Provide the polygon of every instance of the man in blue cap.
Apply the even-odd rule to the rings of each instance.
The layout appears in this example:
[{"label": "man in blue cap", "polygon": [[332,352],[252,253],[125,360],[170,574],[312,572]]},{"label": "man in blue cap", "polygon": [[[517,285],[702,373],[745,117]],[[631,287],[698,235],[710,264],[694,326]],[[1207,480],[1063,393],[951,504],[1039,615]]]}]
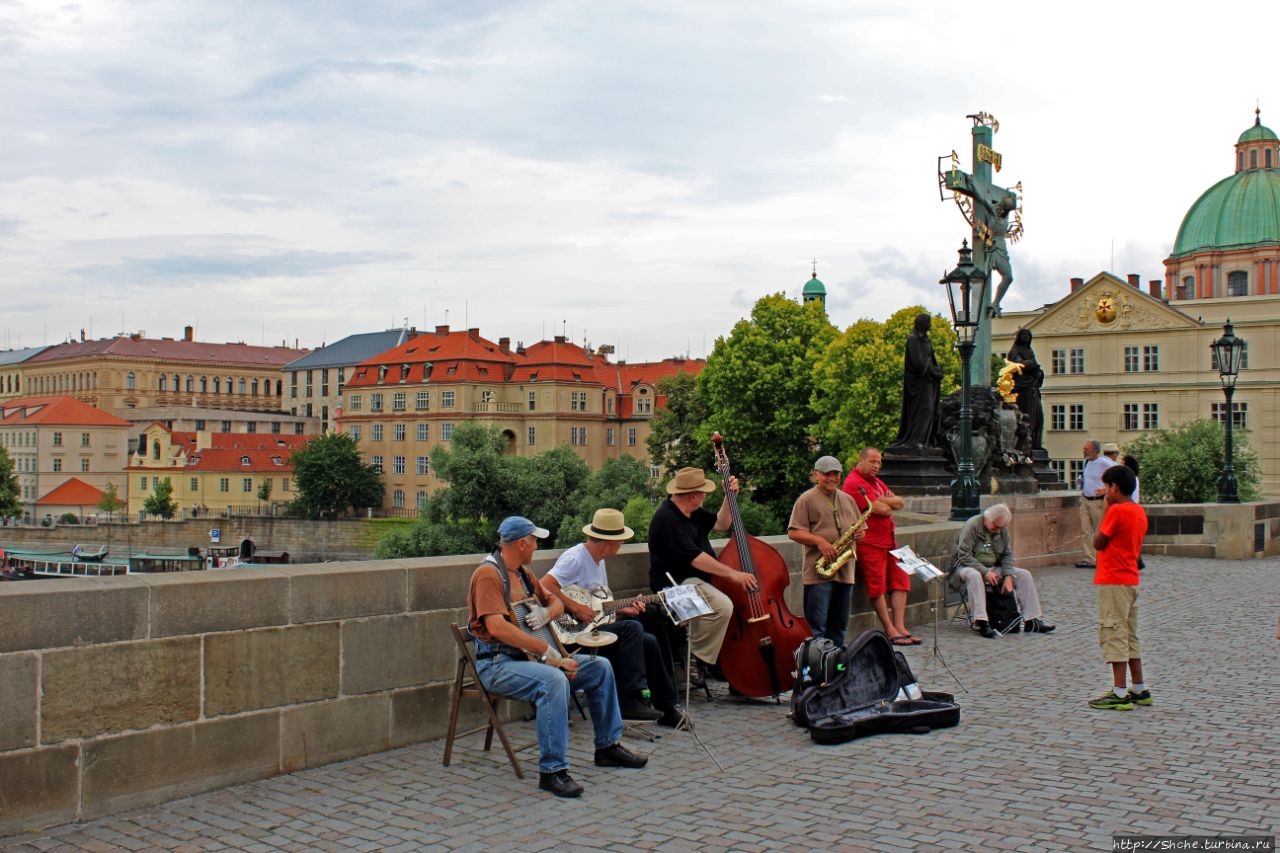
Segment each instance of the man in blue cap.
[{"label": "man in blue cap", "polygon": [[586,655],[562,656],[555,646],[527,632],[511,620],[509,602],[534,597],[538,602],[525,619],[527,629],[536,630],[563,613],[561,602],[545,590],[527,567],[537,549],[537,539],[549,537],[548,531],[517,515],[504,519],[499,526],[499,545],[472,574],[467,597],[468,627],[476,639],[477,671],[485,688],[497,694],[533,703],[536,708],[540,787],[559,797],[579,797],[584,788],[570,776],[567,755],[569,702],[572,690],[585,690],[595,737],[595,765],[603,767],[644,768],[648,758],[631,752],[619,742],[623,728],[612,668],[606,658]]}]

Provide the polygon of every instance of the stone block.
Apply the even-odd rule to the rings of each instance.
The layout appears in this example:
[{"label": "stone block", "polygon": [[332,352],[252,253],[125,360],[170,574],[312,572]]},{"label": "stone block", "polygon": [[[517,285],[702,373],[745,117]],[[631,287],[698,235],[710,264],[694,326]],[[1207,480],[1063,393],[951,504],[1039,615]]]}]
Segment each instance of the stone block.
[{"label": "stone block", "polygon": [[410,564],[407,569],[408,581],[408,610],[416,612],[450,608],[464,608],[471,576],[482,558],[478,555],[470,558],[456,557],[437,557],[397,562]]},{"label": "stone block", "polygon": [[78,745],[67,745],[62,747],[16,751],[0,754],[0,837],[31,831],[75,820],[79,793],[79,772],[77,766],[80,750]]},{"label": "stone block", "polygon": [[1,654],[0,659],[0,751],[10,750],[36,746],[37,697],[38,693],[37,658],[35,654]]},{"label": "stone block", "polygon": [[210,717],[331,698],[338,696],[340,659],[340,627],[338,622],[273,629],[208,635],[204,637],[204,714]]},{"label": "stone block", "polygon": [[279,738],[279,713],[272,712],[212,720],[95,740],[84,744],[82,818],[93,818],[270,776],[278,772]]},{"label": "stone block", "polygon": [[390,697],[387,693],[311,704],[288,709],[282,712],[281,772],[291,772],[390,748]]},{"label": "stone block", "polygon": [[152,637],[159,637],[238,630],[289,624],[289,580],[277,571],[266,569],[248,571],[190,572],[151,575],[143,580],[151,587],[150,614]]},{"label": "stone block", "polygon": [[[397,747],[446,736],[453,681],[449,682],[396,691],[391,694],[391,713],[390,732],[391,746]],[[458,731],[464,731],[485,724],[486,718],[477,699],[467,699],[461,704]]]},{"label": "stone block", "polygon": [[406,611],[407,593],[406,569],[401,565],[381,563],[364,563],[352,565],[327,564],[287,567],[281,570],[290,578],[290,613],[293,624],[400,613]]},{"label": "stone block", "polygon": [[417,685],[450,677],[452,673],[453,658],[450,652],[454,645],[448,630],[450,613],[435,612],[344,621],[342,627],[343,693],[350,695]]},{"label": "stone block", "polygon": [[156,724],[174,724],[198,719],[200,708],[200,640],[194,637],[127,643],[46,652],[42,668],[41,738],[44,743],[56,743],[69,738],[88,738],[103,734],[146,728]]},{"label": "stone block", "polygon": [[122,576],[101,578],[76,578],[74,583],[59,579],[0,584],[0,613],[4,613],[4,630],[0,632],[0,653],[141,639],[147,636],[149,591],[146,584],[134,578]]}]

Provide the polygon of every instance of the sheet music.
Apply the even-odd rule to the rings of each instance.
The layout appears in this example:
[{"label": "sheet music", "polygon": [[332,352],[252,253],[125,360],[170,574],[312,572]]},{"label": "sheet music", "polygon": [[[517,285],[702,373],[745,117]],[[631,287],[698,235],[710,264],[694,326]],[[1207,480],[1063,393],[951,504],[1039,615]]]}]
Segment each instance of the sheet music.
[{"label": "sheet music", "polygon": [[664,603],[675,622],[682,623],[692,619],[712,613],[712,609],[698,589],[694,586],[682,585],[665,588],[662,592]]},{"label": "sheet music", "polygon": [[927,582],[942,577],[944,573],[935,566],[915,553],[910,546],[904,546],[890,551],[897,559],[899,565],[905,573],[917,575]]}]

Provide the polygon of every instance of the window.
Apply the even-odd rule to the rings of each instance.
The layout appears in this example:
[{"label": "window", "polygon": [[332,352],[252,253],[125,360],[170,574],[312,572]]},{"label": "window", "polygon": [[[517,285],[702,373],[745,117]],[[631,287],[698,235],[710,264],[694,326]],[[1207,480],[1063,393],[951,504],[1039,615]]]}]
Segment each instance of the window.
[{"label": "window", "polygon": [[406,408],[407,394],[401,391],[393,393],[393,411],[404,411]]},{"label": "window", "polygon": [[168,390],[167,386],[168,382],[166,374],[160,374],[158,378],[158,391],[164,392]]},{"label": "window", "polygon": [[362,410],[362,395],[357,394],[353,394],[348,396],[348,402],[349,410],[353,412],[357,412]]},{"label": "window", "polygon": [[208,381],[207,377],[203,376],[200,379],[200,393],[207,393],[208,389]]},{"label": "window", "polygon": [[221,381],[220,377],[214,377],[213,384],[213,393],[217,394],[221,392]]},{"label": "window", "polygon": [[240,458],[240,462],[241,466],[245,466],[246,467],[250,465],[251,461],[250,457],[246,455]]},{"label": "window", "polygon": [[379,474],[383,473],[383,457],[380,455],[375,455],[371,457],[371,464],[375,472]]},{"label": "window", "polygon": [[606,445],[611,447],[615,445],[615,428],[611,427],[606,427]]},{"label": "window", "polygon": [[1054,404],[1050,408],[1050,430],[1055,431],[1061,431],[1066,429],[1066,409],[1065,405]]},{"label": "window", "polygon": [[405,474],[406,470],[406,456],[398,455],[393,457],[393,473],[399,475]]},{"label": "window", "polygon": [[54,458],[52,461],[52,469],[54,473],[62,471],[62,458]]},{"label": "window", "polygon": [[441,391],[441,408],[446,409],[452,409],[455,405],[455,391]]},{"label": "window", "polygon": [[194,393],[194,377],[191,375],[187,375],[185,382],[185,391],[189,393]]},{"label": "window", "polygon": [[59,431],[55,431],[52,435],[52,445],[55,447],[59,447],[63,445],[63,434]]},{"label": "window", "polygon": [[245,493],[249,493],[253,491],[253,482],[252,478],[243,478],[242,483],[242,491]]},{"label": "window", "polygon": [[530,411],[536,411],[536,391],[528,391],[527,402],[529,412]]},{"label": "window", "polygon": [[199,482],[198,478],[192,477],[189,482],[189,490],[193,493],[199,492]]},{"label": "window", "polygon": [[221,432],[226,433],[230,433],[232,429],[231,421],[227,420],[221,421]]},{"label": "window", "polygon": [[358,442],[360,441],[362,433],[362,425],[358,424],[354,424],[349,427],[349,433],[353,441]]},{"label": "window", "polygon": [[427,493],[421,490],[416,493],[416,508],[421,509],[426,506],[427,498]]},{"label": "window", "polygon": [[82,458],[80,461],[80,471],[85,473],[89,472],[90,468],[90,460],[87,458]]},{"label": "window", "polygon": [[1071,348],[1069,355],[1069,372],[1073,374],[1085,373],[1084,348]]},{"label": "window", "polygon": [[[1247,416],[1248,411],[1247,402],[1232,402],[1232,420],[1233,428],[1248,429]],[[1216,403],[1211,403],[1211,416],[1213,420],[1220,423],[1224,422],[1225,403]]]},{"label": "window", "polygon": [[429,392],[425,391],[418,391],[416,394],[415,406],[417,410],[429,410]]},{"label": "window", "polygon": [[637,436],[637,432],[636,428],[632,427],[627,429],[627,446],[636,447]]},{"label": "window", "polygon": [[136,380],[135,373],[131,371],[127,374],[126,381],[126,390],[135,390],[136,384]]},{"label": "window", "polygon": [[441,425],[441,441],[451,441],[454,425],[452,422],[446,422]]},{"label": "window", "polygon": [[571,411],[576,411],[587,412],[587,393],[575,391],[571,393]]},{"label": "window", "polygon": [[1074,430],[1084,430],[1085,426],[1084,421],[1084,404],[1070,404],[1068,410],[1068,419],[1069,429]]},{"label": "window", "polygon": [[246,394],[246,381],[242,376],[238,381],[237,388],[237,392],[242,395]]},{"label": "window", "polygon": [[1159,371],[1159,346],[1143,346],[1143,370],[1147,372]]},{"label": "window", "polygon": [[289,478],[281,478],[281,488],[282,492],[290,492],[290,484],[291,482]]},{"label": "window", "polygon": [[419,475],[428,475],[430,471],[429,456],[416,456],[416,473]]},{"label": "window", "polygon": [[1073,459],[1069,461],[1068,469],[1069,479],[1067,482],[1074,484],[1083,477],[1084,463],[1083,459]]},{"label": "window", "polygon": [[1123,357],[1123,371],[1128,373],[1131,372],[1138,372],[1139,368],[1139,348],[1136,346],[1125,346]]},{"label": "window", "polygon": [[[1248,342],[1244,340],[1241,353],[1240,370],[1248,368]],[[1211,369],[1216,372],[1219,370],[1219,365],[1216,350],[1211,349]]]},{"label": "window", "polygon": [[571,427],[571,444],[575,446],[586,446],[587,442],[587,427]]},{"label": "window", "polygon": [[1139,427],[1139,405],[1135,403],[1123,403],[1122,424],[1122,430],[1137,430]]},{"label": "window", "polygon": [[276,421],[272,421],[271,424],[271,430],[270,430],[272,434],[281,434],[281,426],[280,422]]},{"label": "window", "polygon": [[1159,430],[1159,403],[1142,403],[1142,421],[1144,430]]},{"label": "window", "polygon": [[225,493],[229,492],[229,478],[220,478],[219,483],[219,492]]},{"label": "window", "polygon": [[379,392],[371,393],[371,401],[370,410],[374,412],[381,412],[383,409],[383,394]]},{"label": "window", "polygon": [[246,433],[253,434],[257,432],[257,421],[248,421],[245,425],[246,429]]},{"label": "window", "polygon": [[635,410],[636,414],[652,414],[653,408],[653,402],[652,397],[648,396],[648,390],[641,388],[635,401]]},{"label": "window", "polygon": [[1053,349],[1051,353],[1051,373],[1057,375],[1066,373],[1066,349]]},{"label": "window", "polygon": [[481,391],[481,401],[487,404],[495,402],[495,391],[486,389]]},{"label": "window", "polygon": [[403,423],[397,423],[393,425],[393,441],[402,442],[405,440],[406,434],[406,425]]},{"label": "window", "polygon": [[140,478],[140,490],[144,492],[148,489],[148,477],[144,476]]},{"label": "window", "polygon": [[252,395],[256,396],[259,395],[259,380],[255,378],[252,381]]},{"label": "window", "polygon": [[196,431],[204,431],[206,428],[206,422],[200,418],[195,421],[195,427]]},{"label": "window", "polygon": [[532,447],[536,442],[536,432],[535,427],[529,426],[527,429],[527,444]]},{"label": "window", "polygon": [[1228,274],[1227,279],[1227,296],[1244,296],[1248,295],[1248,276],[1247,272],[1241,271],[1233,271]]},{"label": "window", "polygon": [[381,423],[376,423],[371,426],[371,440],[375,442],[383,441],[384,427]]},{"label": "window", "polygon": [[393,493],[392,503],[394,508],[403,508],[405,505],[405,492],[401,489],[395,489]]},{"label": "window", "polygon": [[300,422],[295,424],[294,425],[294,434],[299,435],[304,435],[304,424]]},{"label": "window", "polygon": [[428,423],[418,423],[416,426],[416,440],[421,441],[425,441],[429,440],[430,431]]}]

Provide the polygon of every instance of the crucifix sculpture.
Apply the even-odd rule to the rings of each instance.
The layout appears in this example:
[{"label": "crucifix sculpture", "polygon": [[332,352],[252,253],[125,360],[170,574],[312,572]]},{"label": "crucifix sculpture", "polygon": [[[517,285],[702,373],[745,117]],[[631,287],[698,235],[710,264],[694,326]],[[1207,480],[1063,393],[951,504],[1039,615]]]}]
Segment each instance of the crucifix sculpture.
[{"label": "crucifix sculpture", "polygon": [[[973,171],[971,175],[959,169],[959,158],[954,151],[940,158],[938,167],[940,195],[944,201],[949,190],[972,229],[973,265],[989,277],[993,271],[999,273],[1000,281],[991,302],[979,314],[974,353],[970,368],[970,381],[975,386],[990,386],[991,318],[999,315],[1001,301],[1014,279],[1007,245],[1021,237],[1022,227],[1018,195],[1023,190],[1019,182],[1012,190],[995,185],[992,180],[992,170],[1000,171],[1003,157],[991,147],[993,136],[999,129],[999,122],[985,111],[966,116],[972,120]],[[944,168],[943,160],[949,160],[949,168]]]}]

